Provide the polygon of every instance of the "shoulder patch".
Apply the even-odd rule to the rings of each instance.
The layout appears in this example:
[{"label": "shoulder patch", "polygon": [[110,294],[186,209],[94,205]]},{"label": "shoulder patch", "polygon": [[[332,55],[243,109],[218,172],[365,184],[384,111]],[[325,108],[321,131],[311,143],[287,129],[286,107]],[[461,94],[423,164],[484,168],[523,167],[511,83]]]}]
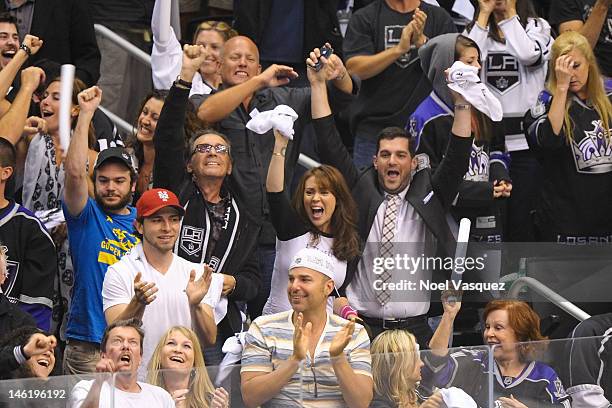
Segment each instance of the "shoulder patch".
[{"label": "shoulder patch", "polygon": [[426,153],[421,153],[414,156],[417,160],[417,165],[416,172],[420,171],[424,169],[429,168],[431,167],[430,163],[430,159]]},{"label": "shoulder patch", "polygon": [[530,109],[531,117],[536,118],[542,115],[546,112],[546,104],[551,100],[551,95],[546,91],[541,91],[536,102]]}]

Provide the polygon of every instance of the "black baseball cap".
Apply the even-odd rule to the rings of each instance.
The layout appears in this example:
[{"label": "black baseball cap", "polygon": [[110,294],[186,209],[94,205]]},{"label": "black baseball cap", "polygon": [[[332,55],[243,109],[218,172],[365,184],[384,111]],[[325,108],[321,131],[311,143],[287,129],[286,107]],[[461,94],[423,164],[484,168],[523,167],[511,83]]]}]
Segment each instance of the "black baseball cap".
[{"label": "black baseball cap", "polygon": [[134,171],[132,159],[130,155],[127,150],[122,147],[111,147],[101,151],[98,155],[94,168],[97,170],[105,161],[111,160],[119,162],[124,164],[128,167],[130,171]]}]

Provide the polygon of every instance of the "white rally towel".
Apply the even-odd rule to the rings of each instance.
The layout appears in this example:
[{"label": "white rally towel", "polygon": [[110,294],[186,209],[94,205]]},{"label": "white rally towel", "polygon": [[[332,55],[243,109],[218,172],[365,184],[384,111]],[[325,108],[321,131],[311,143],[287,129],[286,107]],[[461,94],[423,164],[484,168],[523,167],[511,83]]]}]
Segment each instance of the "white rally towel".
[{"label": "white rally towel", "polygon": [[250,113],[251,119],[246,125],[247,128],[259,134],[263,134],[272,129],[278,130],[281,134],[291,140],[293,139],[294,132],[293,125],[298,116],[298,114],[290,107],[286,105],[278,105],[272,110],[261,112],[259,112],[256,108]]},{"label": "white rally towel", "polygon": [[445,404],[447,408],[477,408],[477,405],[471,396],[470,396],[463,390],[459,388],[455,387],[449,387],[451,388],[438,389],[443,398]]},{"label": "white rally towel", "polygon": [[[228,379],[233,371],[241,361],[243,346],[246,342],[245,340],[247,332],[243,331],[244,332],[236,333],[234,336],[227,338],[222,347],[222,351],[225,355],[219,367],[214,383],[216,387],[224,386],[224,382]],[[243,319],[243,323],[246,319],[246,316],[241,312]]]},{"label": "white rally towel", "polygon": [[465,64],[460,61],[456,61],[448,71],[447,74],[448,87],[454,91],[460,94],[475,108],[497,122],[501,121],[503,117],[503,110],[500,102],[481,81],[478,72],[478,68]]}]

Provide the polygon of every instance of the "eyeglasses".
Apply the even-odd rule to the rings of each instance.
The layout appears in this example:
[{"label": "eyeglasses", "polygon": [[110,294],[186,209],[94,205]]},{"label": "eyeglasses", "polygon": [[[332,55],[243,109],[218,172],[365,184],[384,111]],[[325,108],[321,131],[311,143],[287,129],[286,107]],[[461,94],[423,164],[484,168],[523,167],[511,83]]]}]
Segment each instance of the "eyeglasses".
[{"label": "eyeglasses", "polygon": [[216,153],[221,155],[225,155],[229,154],[229,146],[221,144],[213,145],[206,143],[202,144],[199,144],[195,146],[193,153],[194,155],[196,152],[201,153],[209,153],[214,149]]}]

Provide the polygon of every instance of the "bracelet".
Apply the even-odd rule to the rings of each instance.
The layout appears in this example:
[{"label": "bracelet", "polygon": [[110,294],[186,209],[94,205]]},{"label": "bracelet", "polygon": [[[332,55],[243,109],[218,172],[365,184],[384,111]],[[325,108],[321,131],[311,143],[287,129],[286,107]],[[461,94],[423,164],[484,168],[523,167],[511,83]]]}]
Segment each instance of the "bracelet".
[{"label": "bracelet", "polygon": [[466,103],[467,104],[455,104],[454,107],[457,110],[469,110],[471,109],[471,105]]},{"label": "bracelet", "polygon": [[28,46],[24,43],[22,43],[19,48],[20,49],[25,51],[28,56],[28,57],[32,56],[32,52],[29,46]]},{"label": "bracelet", "polygon": [[174,83],[178,86],[179,85],[188,89],[191,89],[192,85],[192,82],[184,81],[186,80],[181,79],[180,74],[176,79]]}]

